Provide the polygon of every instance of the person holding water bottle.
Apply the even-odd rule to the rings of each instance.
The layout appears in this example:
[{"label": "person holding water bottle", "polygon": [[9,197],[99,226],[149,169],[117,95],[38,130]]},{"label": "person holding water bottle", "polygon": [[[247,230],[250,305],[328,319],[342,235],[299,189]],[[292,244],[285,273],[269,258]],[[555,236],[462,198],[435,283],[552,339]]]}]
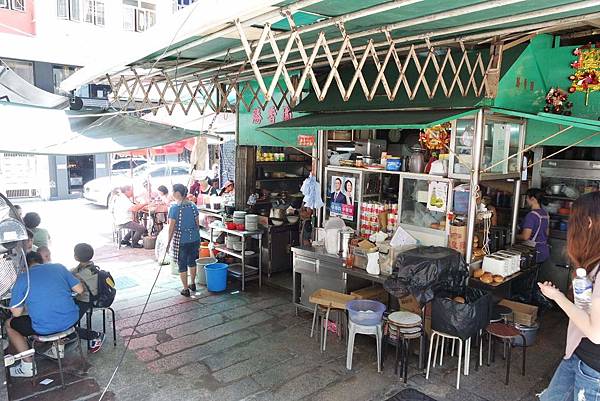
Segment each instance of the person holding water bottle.
[{"label": "person holding water bottle", "polygon": [[541,401],[600,400],[600,278],[597,278],[600,264],[600,192],[593,192],[582,196],[574,202],[568,228],[567,241],[567,252],[572,264],[577,267],[576,276],[573,281],[574,302],[572,302],[550,282],[538,283],[542,294],[556,303],[569,317],[565,356],[555,373],[547,389],[542,392],[539,397]]}]

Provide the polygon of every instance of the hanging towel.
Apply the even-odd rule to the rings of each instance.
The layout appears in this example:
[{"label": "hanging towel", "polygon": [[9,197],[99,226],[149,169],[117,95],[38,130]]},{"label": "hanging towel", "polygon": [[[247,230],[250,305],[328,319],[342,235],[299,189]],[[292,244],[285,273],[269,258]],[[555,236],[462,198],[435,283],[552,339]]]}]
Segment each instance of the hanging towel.
[{"label": "hanging towel", "polygon": [[301,190],[304,196],[303,201],[306,207],[314,209],[318,209],[324,206],[324,203],[321,197],[320,190],[320,184],[316,181],[316,177],[311,174],[303,183]]}]

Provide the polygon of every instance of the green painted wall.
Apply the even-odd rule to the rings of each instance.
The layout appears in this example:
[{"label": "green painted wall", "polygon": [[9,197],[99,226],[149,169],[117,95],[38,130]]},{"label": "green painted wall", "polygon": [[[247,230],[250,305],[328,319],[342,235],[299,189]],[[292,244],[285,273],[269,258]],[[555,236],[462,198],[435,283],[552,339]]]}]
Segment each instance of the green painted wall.
[{"label": "green painted wall", "polygon": [[[502,78],[499,86],[498,95],[493,106],[535,114],[543,112],[546,94],[551,87],[558,87],[565,90],[569,89],[570,83],[568,78],[574,71],[569,64],[577,59],[572,53],[576,46],[553,48],[554,37],[547,35],[541,35],[532,40],[530,45],[526,48],[519,59],[512,66]],[[569,95],[569,100],[573,102],[572,115],[577,117],[597,120],[600,115],[600,92],[591,92],[589,98],[589,104],[585,106],[585,93],[577,92]],[[527,131],[526,144],[532,144],[561,129],[558,125],[529,120]],[[545,143],[549,145],[567,146],[592,133],[591,131],[571,129],[571,130]],[[600,146],[600,138],[596,137],[578,146]]]}]

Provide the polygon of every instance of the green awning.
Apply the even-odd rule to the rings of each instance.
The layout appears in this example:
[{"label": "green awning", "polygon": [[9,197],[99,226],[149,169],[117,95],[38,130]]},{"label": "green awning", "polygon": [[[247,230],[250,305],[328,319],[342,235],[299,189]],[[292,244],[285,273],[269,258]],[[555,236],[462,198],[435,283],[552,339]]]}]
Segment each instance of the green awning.
[{"label": "green awning", "polygon": [[261,131],[273,133],[295,129],[299,131],[313,133],[320,129],[328,130],[373,129],[392,129],[396,128],[415,129],[422,129],[474,114],[479,110],[472,108],[471,109],[449,110],[426,110],[374,111],[327,113],[316,113],[257,128]]},{"label": "green awning", "polygon": [[600,123],[599,121],[582,118],[554,114],[542,112],[535,114],[499,108],[491,108],[492,111],[500,113],[519,117],[551,124],[555,124],[563,126],[570,126],[587,130],[596,131],[600,131]]}]

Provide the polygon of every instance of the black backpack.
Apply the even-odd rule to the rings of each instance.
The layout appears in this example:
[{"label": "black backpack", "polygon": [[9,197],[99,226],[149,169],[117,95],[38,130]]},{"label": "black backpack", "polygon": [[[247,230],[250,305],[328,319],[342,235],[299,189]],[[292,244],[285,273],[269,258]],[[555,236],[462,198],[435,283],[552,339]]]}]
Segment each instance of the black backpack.
[{"label": "black backpack", "polygon": [[112,276],[109,271],[102,270],[95,266],[97,271],[98,279],[98,292],[94,300],[94,307],[106,308],[111,306],[114,301],[116,294],[116,287],[115,282]]},{"label": "black backpack", "polygon": [[90,301],[93,305],[93,307],[102,308],[110,307],[114,301],[116,294],[116,289],[115,282],[110,272],[100,269],[97,265],[93,265],[94,272],[97,274],[98,284],[98,292],[94,297],[89,287],[84,281],[81,281],[85,286],[89,294]]}]

